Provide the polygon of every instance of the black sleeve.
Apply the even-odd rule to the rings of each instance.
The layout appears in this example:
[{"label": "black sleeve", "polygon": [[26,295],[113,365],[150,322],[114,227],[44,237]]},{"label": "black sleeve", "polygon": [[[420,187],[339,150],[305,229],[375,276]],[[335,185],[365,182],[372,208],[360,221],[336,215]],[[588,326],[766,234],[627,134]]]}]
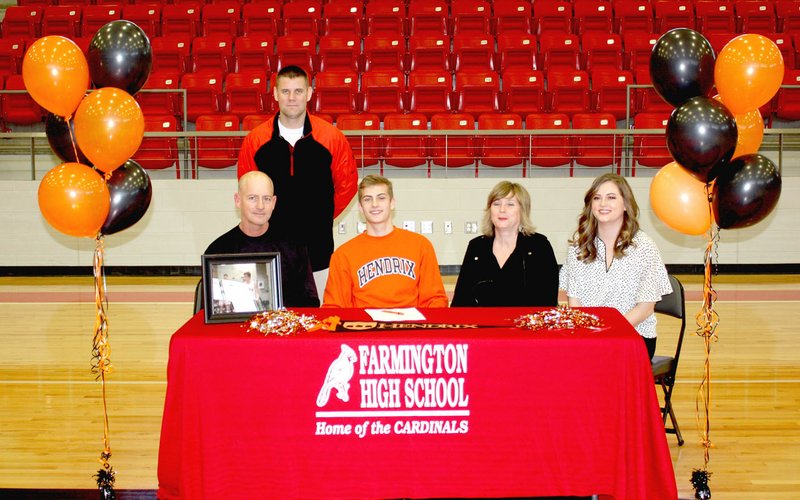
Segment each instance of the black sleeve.
[{"label": "black sleeve", "polygon": [[286,266],[281,266],[291,275],[281,278],[286,289],[284,292],[284,306],[289,307],[319,307],[320,303],[311,267],[307,250],[305,246],[297,244],[298,245],[285,245],[281,257],[282,259],[286,255],[289,261]]},{"label": "black sleeve", "polygon": [[534,305],[543,306],[557,306],[558,302],[558,265],[551,245],[548,239],[544,235],[538,234],[534,246],[532,265],[527,265],[528,279],[533,286],[530,291],[534,300]]},{"label": "black sleeve", "polygon": [[451,307],[467,307],[478,306],[477,301],[474,295],[474,287],[477,275],[474,255],[477,251],[476,239],[473,239],[468,245],[458,276],[451,304]]}]

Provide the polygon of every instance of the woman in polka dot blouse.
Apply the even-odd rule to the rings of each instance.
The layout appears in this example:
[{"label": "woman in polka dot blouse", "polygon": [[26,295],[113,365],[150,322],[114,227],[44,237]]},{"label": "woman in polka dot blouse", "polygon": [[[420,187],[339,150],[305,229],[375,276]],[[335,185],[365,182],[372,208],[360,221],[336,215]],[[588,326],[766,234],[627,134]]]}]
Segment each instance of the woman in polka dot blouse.
[{"label": "woman in polka dot blouse", "polygon": [[667,272],[658,249],[653,240],[639,228],[638,219],[639,209],[630,186],[624,178],[616,174],[608,173],[596,178],[584,197],[584,207],[578,219],[578,227],[569,243],[566,261],[560,272],[560,287],[567,292],[569,307],[589,307],[604,306],[617,308],[635,328],[644,340],[651,360],[655,352],[656,342],[656,319],[654,313],[655,303],[672,291]]}]

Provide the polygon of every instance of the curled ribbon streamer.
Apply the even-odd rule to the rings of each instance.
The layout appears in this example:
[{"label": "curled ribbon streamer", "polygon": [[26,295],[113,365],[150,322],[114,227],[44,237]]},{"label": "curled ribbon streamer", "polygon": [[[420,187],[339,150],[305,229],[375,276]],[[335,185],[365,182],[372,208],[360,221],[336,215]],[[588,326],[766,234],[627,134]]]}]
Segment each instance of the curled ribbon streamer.
[{"label": "curled ribbon streamer", "polygon": [[[719,340],[716,332],[719,322],[719,315],[714,309],[714,304],[717,298],[717,294],[712,285],[712,277],[714,270],[714,259],[717,255],[717,251],[719,239],[719,230],[713,223],[708,232],[708,237],[704,257],[703,303],[701,311],[697,313],[695,319],[697,326],[696,334],[703,338],[705,351],[704,370],[702,379],[698,388],[696,399],[696,423],[702,434],[701,443],[704,449],[704,470],[706,470],[709,462],[710,448],[714,446],[710,438],[711,369],[710,353],[711,349],[711,343]],[[706,189],[709,200],[709,210],[711,210],[711,201],[710,188],[707,184]],[[703,420],[701,424],[701,413]]]},{"label": "curled ribbon streamer", "polygon": [[[318,321],[314,316],[308,315],[299,315],[295,312],[284,309],[276,310],[262,312],[253,316],[246,322],[242,326],[247,328],[247,332],[257,331],[265,335],[272,334],[279,336],[284,336],[322,329],[328,330],[328,323],[332,322],[330,317],[323,322]],[[338,323],[338,318],[336,318],[336,323]]]},{"label": "curled ribbon streamer", "polygon": [[96,315],[92,351],[92,373],[97,375],[96,379],[101,381],[103,409],[103,450],[100,455],[100,462],[102,467],[95,476],[100,490],[104,498],[115,498],[113,487],[115,477],[115,473],[109,462],[111,456],[106,391],[106,374],[110,373],[112,367],[110,359],[111,348],[108,339],[108,322],[106,312],[107,303],[106,288],[106,282],[103,264],[104,260],[104,248],[102,235],[98,235],[96,239],[96,246],[93,261],[93,270],[95,293]]},{"label": "curled ribbon streamer", "polygon": [[602,321],[595,315],[566,306],[561,305],[556,308],[521,316],[515,320],[515,325],[519,328],[526,328],[534,331],[544,329],[573,329],[581,327],[591,329],[597,329],[603,326]]}]

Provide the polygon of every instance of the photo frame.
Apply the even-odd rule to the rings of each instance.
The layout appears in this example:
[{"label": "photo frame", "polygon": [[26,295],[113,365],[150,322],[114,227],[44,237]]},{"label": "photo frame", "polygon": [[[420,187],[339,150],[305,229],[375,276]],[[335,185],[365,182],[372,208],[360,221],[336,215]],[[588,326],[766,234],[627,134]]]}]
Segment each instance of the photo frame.
[{"label": "photo frame", "polygon": [[202,255],[202,269],[203,299],[206,323],[220,323],[241,322],[260,312],[283,308],[283,302],[280,260],[280,254],[276,252],[258,253]]}]

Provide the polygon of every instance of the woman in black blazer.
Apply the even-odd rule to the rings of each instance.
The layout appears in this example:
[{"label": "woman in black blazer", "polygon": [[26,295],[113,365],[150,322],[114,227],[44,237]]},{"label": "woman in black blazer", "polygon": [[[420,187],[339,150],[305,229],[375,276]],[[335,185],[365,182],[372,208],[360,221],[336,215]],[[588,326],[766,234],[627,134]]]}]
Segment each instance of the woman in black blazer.
[{"label": "woman in black blazer", "polygon": [[558,298],[558,269],[552,246],[545,236],[535,232],[530,219],[531,202],[529,192],[520,184],[502,181],[492,189],[488,197],[482,228],[483,234],[469,242],[457,281],[451,306],[556,306]]}]

